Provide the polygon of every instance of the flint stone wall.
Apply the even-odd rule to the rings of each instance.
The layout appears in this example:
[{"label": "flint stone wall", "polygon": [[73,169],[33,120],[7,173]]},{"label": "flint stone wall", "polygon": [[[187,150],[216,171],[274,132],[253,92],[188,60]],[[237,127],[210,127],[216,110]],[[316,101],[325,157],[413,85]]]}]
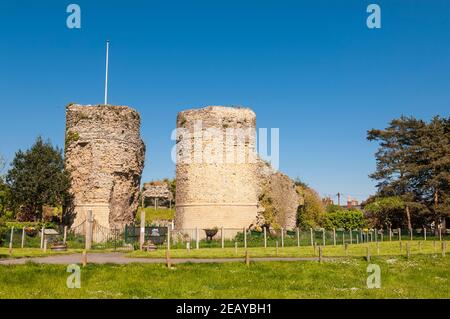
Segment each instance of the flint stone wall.
[{"label": "flint stone wall", "polygon": [[[290,177],[280,172],[275,170],[267,163],[261,160],[259,163],[258,172],[259,199],[263,194],[270,199],[272,204],[271,205],[274,210],[274,218],[276,223],[281,227],[288,229],[295,229],[297,225],[297,212],[300,201],[300,197],[296,190],[295,183]],[[266,223],[264,216],[265,208],[260,201],[259,203],[258,210],[258,216],[253,226],[258,227],[264,227]]]},{"label": "flint stone wall", "polygon": [[137,210],[141,176],[144,165],[145,146],[140,135],[140,116],[138,112],[126,106],[113,106],[109,105],[87,106],[73,104],[67,107],[66,120],[66,133],[65,162],[71,178],[71,187],[70,191],[73,197],[73,227],[85,221],[88,210],[92,210],[94,218],[99,225],[107,229],[119,228],[133,221]]},{"label": "flint stone wall", "polygon": [[[206,107],[207,108],[189,110],[179,113],[177,120],[177,128],[182,128],[192,134],[189,138],[179,137],[177,141],[177,158],[176,175],[177,183],[175,228],[180,229],[223,227],[228,228],[238,228],[249,227],[256,217],[257,213],[257,196],[258,190],[256,169],[257,165],[256,161],[251,161],[248,156],[256,154],[255,136],[250,136],[243,145],[236,142],[228,143],[226,138],[219,142],[223,144],[222,157],[213,157],[222,151],[208,151],[214,141],[205,134],[205,130],[209,128],[217,128],[224,137],[228,129],[256,129],[256,115],[252,110],[244,108],[236,108],[216,106]],[[201,120],[202,130],[196,133],[204,136],[200,146],[200,152],[195,152],[195,147],[188,149],[189,139],[193,146],[195,126]],[[238,160],[230,163],[225,160],[243,149],[246,153],[246,160],[242,162]],[[187,158],[194,159],[191,163],[179,160]],[[199,163],[194,158],[194,153],[196,154]]]}]

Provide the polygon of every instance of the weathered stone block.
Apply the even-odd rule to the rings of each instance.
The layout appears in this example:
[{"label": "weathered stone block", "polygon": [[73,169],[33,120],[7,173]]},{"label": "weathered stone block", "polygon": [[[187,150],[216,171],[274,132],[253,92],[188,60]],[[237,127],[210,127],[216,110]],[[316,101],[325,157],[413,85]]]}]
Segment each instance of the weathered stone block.
[{"label": "weathered stone block", "polygon": [[71,193],[73,197],[73,226],[85,221],[87,211],[91,210],[98,225],[107,229],[119,228],[128,223],[132,222],[138,206],[138,200],[141,176],[144,165],[145,146],[140,135],[140,114],[127,106],[113,106],[109,105],[87,106],[73,104],[67,107],[66,122],[66,136],[65,155],[66,169],[70,172],[71,182]]}]

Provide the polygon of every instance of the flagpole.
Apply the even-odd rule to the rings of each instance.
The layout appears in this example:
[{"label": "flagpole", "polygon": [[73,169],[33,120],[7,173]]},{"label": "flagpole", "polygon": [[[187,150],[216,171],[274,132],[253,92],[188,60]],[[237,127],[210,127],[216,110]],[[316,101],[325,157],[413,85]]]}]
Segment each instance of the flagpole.
[{"label": "flagpole", "polygon": [[105,86],[105,95],[104,104],[107,105],[108,103],[108,80],[109,62],[109,39],[106,44],[106,69]]}]

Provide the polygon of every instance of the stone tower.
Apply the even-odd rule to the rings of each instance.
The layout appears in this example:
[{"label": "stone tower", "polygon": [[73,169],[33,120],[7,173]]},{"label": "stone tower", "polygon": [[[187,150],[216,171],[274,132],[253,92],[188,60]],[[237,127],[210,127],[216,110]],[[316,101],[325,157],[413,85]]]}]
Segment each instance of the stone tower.
[{"label": "stone tower", "polygon": [[251,109],[214,106],[180,112],[177,119],[177,156],[176,177],[177,183],[175,228],[180,229],[207,228],[220,227],[241,229],[250,226],[257,216],[258,186],[256,170],[257,166],[256,155],[256,115]]},{"label": "stone tower", "polygon": [[106,229],[120,228],[124,225],[133,221],[138,205],[138,200],[141,176],[144,165],[145,146],[140,135],[140,114],[127,106],[113,106],[109,105],[85,106],[73,104],[67,107],[66,124],[65,164],[71,178],[71,193],[73,197],[73,226],[79,225],[86,219],[87,211],[92,211],[95,221],[101,226]]}]

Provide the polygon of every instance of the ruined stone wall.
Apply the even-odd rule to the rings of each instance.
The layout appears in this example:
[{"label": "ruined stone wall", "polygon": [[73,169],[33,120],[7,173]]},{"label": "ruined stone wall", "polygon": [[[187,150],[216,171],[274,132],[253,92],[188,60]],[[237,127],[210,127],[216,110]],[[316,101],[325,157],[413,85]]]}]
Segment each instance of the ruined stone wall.
[{"label": "ruined stone wall", "polygon": [[[207,108],[190,110],[179,113],[177,120],[177,128],[181,128],[192,134],[191,136],[179,136],[177,140],[177,165],[176,169],[177,181],[175,227],[178,229],[223,227],[228,228],[238,228],[249,227],[256,217],[257,213],[257,196],[258,190],[256,169],[257,165],[256,161],[252,161],[251,156],[255,156],[256,148],[255,134],[251,135],[244,142],[225,138],[227,133],[234,129],[250,129],[254,131],[256,124],[256,115],[251,109],[212,106]],[[222,141],[215,140],[206,131],[211,128],[215,128],[225,137]],[[237,157],[237,153],[242,154],[243,149],[245,153],[245,161]],[[200,136],[204,137],[195,147],[195,139]],[[218,143],[223,145],[223,149],[212,147]],[[201,130],[197,129],[201,120]],[[233,156],[235,161],[229,161]],[[191,148],[185,146],[191,144]],[[190,158],[192,163],[187,162]]]},{"label": "ruined stone wall", "polygon": [[296,228],[297,222],[297,212],[300,201],[300,197],[296,190],[294,181],[286,175],[273,169],[269,164],[260,160],[258,169],[259,201],[258,218],[254,225],[256,227],[264,226],[268,222],[275,226],[282,227],[286,229],[292,229]]},{"label": "ruined stone wall", "polygon": [[70,191],[73,197],[73,227],[84,221],[88,211],[92,210],[95,220],[103,227],[110,229],[122,226],[133,221],[138,205],[138,200],[141,176],[144,165],[145,146],[140,135],[140,114],[127,106],[112,106],[108,105],[88,106],[77,105],[73,104],[67,107],[66,120],[66,134],[65,157],[66,168],[69,172],[71,177],[71,187]]}]

